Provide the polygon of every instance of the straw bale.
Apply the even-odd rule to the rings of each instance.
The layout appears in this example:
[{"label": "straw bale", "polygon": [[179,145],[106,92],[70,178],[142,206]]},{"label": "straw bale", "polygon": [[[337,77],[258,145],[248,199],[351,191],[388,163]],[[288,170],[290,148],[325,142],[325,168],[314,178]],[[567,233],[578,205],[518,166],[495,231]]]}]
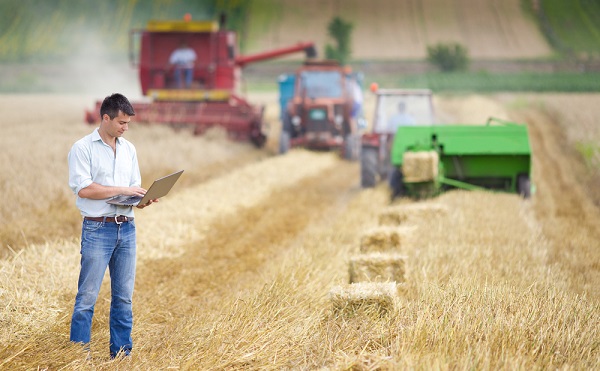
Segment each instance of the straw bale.
[{"label": "straw bale", "polygon": [[380,226],[397,226],[406,222],[410,219],[423,218],[429,219],[448,214],[448,209],[446,205],[428,202],[426,203],[415,203],[393,206],[388,207],[381,211],[378,216],[378,221]]},{"label": "straw bale", "polygon": [[349,269],[350,283],[361,282],[405,282],[405,276],[406,256],[398,254],[390,254],[375,252],[377,253],[362,254],[351,257],[349,264]]},{"label": "straw bale", "polygon": [[361,236],[360,243],[360,251],[363,253],[379,251],[383,251],[396,250],[410,242],[410,238],[415,228],[414,226],[402,226],[398,227],[386,226],[378,226],[368,230]]},{"label": "straw bale", "polygon": [[439,154],[435,151],[421,151],[415,152],[409,151],[404,153],[403,160],[402,170],[405,182],[423,182],[432,181],[436,179],[438,175]]},{"label": "straw bale", "polygon": [[384,315],[391,312],[396,308],[398,300],[397,285],[395,282],[380,283],[370,282],[361,282],[340,286],[334,286],[330,291],[330,298],[334,312],[343,315],[355,315],[361,313],[367,314],[372,313],[380,315]]}]

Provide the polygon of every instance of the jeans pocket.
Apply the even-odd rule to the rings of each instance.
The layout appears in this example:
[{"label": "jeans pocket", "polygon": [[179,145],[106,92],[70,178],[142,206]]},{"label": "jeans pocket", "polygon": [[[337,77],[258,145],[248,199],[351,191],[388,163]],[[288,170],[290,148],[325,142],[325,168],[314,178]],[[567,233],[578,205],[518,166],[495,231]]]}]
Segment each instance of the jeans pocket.
[{"label": "jeans pocket", "polygon": [[83,225],[83,231],[86,232],[92,232],[96,231],[102,227],[104,223],[102,222],[86,220],[84,220]]}]

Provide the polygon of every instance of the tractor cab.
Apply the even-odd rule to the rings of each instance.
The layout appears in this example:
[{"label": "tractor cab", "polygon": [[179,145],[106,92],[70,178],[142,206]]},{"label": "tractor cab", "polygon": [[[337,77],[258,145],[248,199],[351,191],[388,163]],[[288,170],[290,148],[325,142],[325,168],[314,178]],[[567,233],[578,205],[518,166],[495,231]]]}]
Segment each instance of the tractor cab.
[{"label": "tractor cab", "polygon": [[388,90],[383,90],[378,92],[372,131],[373,133],[390,134],[394,134],[399,126],[415,126],[432,125],[434,122],[434,112],[432,103],[431,92],[426,90],[420,91],[410,91],[404,90],[400,91]]},{"label": "tractor cab", "polygon": [[380,181],[389,180],[393,169],[390,154],[393,139],[399,127],[414,126],[426,126],[433,125],[436,120],[433,105],[432,92],[427,89],[379,89],[375,83],[370,87],[376,96],[376,102],[374,120],[370,127],[361,137],[360,159],[361,163],[361,187],[373,187]]}]

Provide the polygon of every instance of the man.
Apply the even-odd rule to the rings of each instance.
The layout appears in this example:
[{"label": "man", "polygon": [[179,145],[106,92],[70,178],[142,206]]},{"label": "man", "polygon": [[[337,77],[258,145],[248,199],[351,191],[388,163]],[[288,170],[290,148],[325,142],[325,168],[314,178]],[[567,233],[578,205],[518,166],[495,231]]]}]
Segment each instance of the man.
[{"label": "man", "polygon": [[390,117],[388,124],[390,129],[392,133],[396,132],[399,126],[411,126],[416,125],[416,121],[414,117],[406,112],[406,104],[404,101],[400,101],[397,106],[398,110],[395,114]]},{"label": "man", "polygon": [[[399,101],[397,105],[397,112],[391,116],[388,122],[388,127],[393,136],[394,136],[400,126],[413,126],[417,124],[415,118],[410,114],[406,112],[406,101]],[[390,162],[388,164],[389,184],[392,191],[391,196],[392,201],[398,196],[404,195],[405,189],[403,179],[402,168],[397,168]],[[388,147],[393,145],[393,139],[388,142]],[[391,146],[387,152],[391,152]]]},{"label": "man", "polygon": [[[101,121],[99,127],[73,145],[68,155],[69,173],[69,186],[77,196],[76,203],[83,217],[81,241],[81,266],[78,285],[71,325],[70,340],[87,346],[91,338],[91,326],[94,308],[105,272],[108,266],[111,280],[110,331],[110,354],[113,359],[119,352],[128,356],[132,348],[131,332],[132,328],[132,299],[135,275],[136,255],[136,236],[133,207],[127,206],[117,206],[106,203],[106,199],[119,195],[142,196],[147,192],[141,185],[141,179],[135,146],[122,137],[135,113],[133,108],[127,98],[120,94],[114,94],[105,98],[100,109]],[[159,200],[151,200],[147,204],[136,206],[141,209]]]},{"label": "man", "polygon": [[182,73],[185,77],[185,87],[190,89],[193,78],[193,71],[195,62],[197,58],[195,51],[182,41],[179,47],[172,52],[169,59],[170,65],[174,66],[175,70],[174,75],[176,82],[178,88],[182,88],[183,84],[182,77]]}]

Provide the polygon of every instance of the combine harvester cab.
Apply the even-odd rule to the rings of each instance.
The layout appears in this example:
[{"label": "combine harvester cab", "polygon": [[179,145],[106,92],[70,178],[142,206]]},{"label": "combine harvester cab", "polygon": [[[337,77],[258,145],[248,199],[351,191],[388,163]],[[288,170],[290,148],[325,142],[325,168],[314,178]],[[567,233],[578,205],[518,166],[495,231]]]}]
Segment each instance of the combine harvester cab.
[{"label": "combine harvester cab", "polygon": [[327,60],[320,61],[314,60],[309,60],[293,74],[284,74],[279,77],[280,109],[281,131],[279,153],[284,154],[292,147],[302,147],[314,150],[340,150],[342,157],[352,160],[358,159],[358,130],[364,120],[362,116],[362,74],[351,71],[349,67],[340,65],[337,61]]},{"label": "combine harvester cab", "polygon": [[485,125],[436,125],[427,127],[409,126],[400,127],[395,135],[392,151],[392,163],[394,167],[391,182],[393,197],[404,195],[418,198],[433,196],[446,189],[459,188],[472,190],[481,189],[489,189],[499,191],[517,193],[526,198],[531,197],[533,186],[531,180],[531,152],[528,133],[526,125],[490,118]]},{"label": "combine harvester cab", "polygon": [[[222,18],[220,23],[213,21],[193,21],[188,13],[183,20],[150,20],[144,30],[132,30],[130,36],[130,58],[132,65],[139,69],[139,79],[142,92],[148,99],[142,102],[131,102],[137,114],[134,118],[136,122],[169,124],[176,127],[193,125],[195,134],[200,134],[214,126],[224,127],[231,139],[251,142],[260,147],[265,143],[267,134],[263,119],[264,107],[251,104],[239,94],[242,67],[250,63],[266,60],[298,52],[305,52],[308,58],[316,55],[313,42],[299,43],[289,47],[246,56],[239,56],[237,50],[236,32],[224,29],[225,19]],[[194,50],[197,56],[193,69],[191,86],[182,88],[178,87],[173,68],[169,64],[170,54],[183,43]],[[86,121],[91,124],[98,121],[97,113],[101,102],[97,102],[95,111],[86,111]]]}]

